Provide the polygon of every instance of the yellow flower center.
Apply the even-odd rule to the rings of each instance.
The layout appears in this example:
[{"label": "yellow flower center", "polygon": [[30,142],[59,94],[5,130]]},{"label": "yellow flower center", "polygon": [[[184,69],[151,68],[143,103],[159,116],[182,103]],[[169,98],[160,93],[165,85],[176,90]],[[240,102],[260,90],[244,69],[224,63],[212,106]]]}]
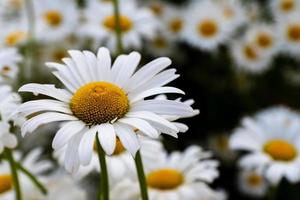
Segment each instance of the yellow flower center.
[{"label": "yellow flower center", "polygon": [[172,32],[177,33],[181,31],[183,26],[183,21],[180,19],[179,18],[171,20],[169,24],[169,28]]},{"label": "yellow flower center", "polygon": [[153,40],[153,45],[157,48],[162,48],[162,49],[166,47],[167,47],[167,43],[165,39],[166,38],[160,37],[158,37]]},{"label": "yellow flower center", "polygon": [[300,42],[300,24],[293,24],[295,25],[290,25],[292,26],[288,27],[287,33],[289,40],[296,42]]},{"label": "yellow flower center", "polygon": [[271,35],[267,33],[261,33],[257,35],[256,39],[256,43],[257,43],[259,47],[263,48],[267,48],[271,46],[273,42],[273,40]]},{"label": "yellow flower center", "polygon": [[47,24],[53,27],[57,27],[57,26],[61,25],[62,21],[63,21],[63,17],[61,13],[58,11],[54,10],[50,10],[46,12],[45,12],[43,17]]},{"label": "yellow flower center", "polygon": [[163,11],[164,10],[162,5],[158,3],[154,3],[150,5],[150,8],[154,14],[160,16],[158,15],[162,15]]},{"label": "yellow flower center", "polygon": [[12,69],[8,66],[4,66],[1,70],[0,74],[3,76],[6,76],[8,72],[9,73],[11,70]]},{"label": "yellow flower center", "polygon": [[17,30],[19,31],[14,31],[8,34],[5,39],[5,44],[8,46],[13,46],[17,44],[26,38],[26,33],[23,31]]},{"label": "yellow flower center", "polygon": [[264,146],[264,152],[270,155],[274,160],[283,161],[290,161],[294,159],[297,155],[297,151],[295,147],[291,144],[286,141],[279,139],[275,139],[267,142]]},{"label": "yellow flower center", "polygon": [[117,138],[116,143],[116,145],[113,155],[119,155],[126,151],[122,143],[119,138]]},{"label": "yellow flower center", "polygon": [[257,53],[253,47],[249,45],[246,45],[243,50],[244,52],[245,57],[249,60],[256,60],[258,57]]},{"label": "yellow flower center", "polygon": [[295,4],[294,0],[282,0],[280,4],[280,7],[282,11],[287,12],[288,12],[294,9],[295,5]]},{"label": "yellow flower center", "polygon": [[7,174],[3,175],[0,175],[0,194],[2,194],[12,189],[13,185],[13,181],[11,175]]},{"label": "yellow flower center", "polygon": [[218,31],[218,26],[216,22],[216,21],[208,19],[203,21],[198,24],[198,31],[201,36],[208,37],[206,38],[212,37],[216,35]]},{"label": "yellow flower center", "polygon": [[177,170],[173,169],[166,168],[164,169],[157,170],[152,172],[147,175],[147,182],[148,186],[155,189],[164,190],[171,190],[176,188],[181,185],[184,181],[184,177],[183,177],[182,173]]},{"label": "yellow flower center", "polygon": [[54,51],[52,56],[54,61],[59,61],[57,62],[61,61],[64,57],[67,57],[67,52],[64,50],[61,49],[59,50]]},{"label": "yellow flower center", "polygon": [[[121,15],[120,18],[120,28],[122,32],[126,32],[132,29],[133,23],[133,21],[129,18],[127,16]],[[114,15],[110,16],[108,16],[104,19],[103,24],[106,27],[110,30],[113,31],[115,31],[116,27],[116,20]]]},{"label": "yellow flower center", "polygon": [[223,15],[228,19],[229,19],[233,18],[235,14],[234,10],[230,7],[229,6],[225,6],[223,9]]},{"label": "yellow flower center", "polygon": [[126,114],[129,109],[129,102],[126,93],[122,89],[115,85],[111,83],[105,82],[94,82],[85,85],[78,89],[74,95],[71,100],[70,107],[74,115],[81,120],[89,125],[106,123],[116,119],[121,118]]},{"label": "yellow flower center", "polygon": [[218,136],[216,139],[216,143],[220,150],[227,150],[228,148],[229,143],[228,139],[229,138],[224,135],[220,135],[222,136]]},{"label": "yellow flower center", "polygon": [[246,180],[249,185],[255,187],[259,186],[259,184],[260,186],[263,180],[262,177],[258,175],[255,173],[251,173],[251,174],[247,176]]}]

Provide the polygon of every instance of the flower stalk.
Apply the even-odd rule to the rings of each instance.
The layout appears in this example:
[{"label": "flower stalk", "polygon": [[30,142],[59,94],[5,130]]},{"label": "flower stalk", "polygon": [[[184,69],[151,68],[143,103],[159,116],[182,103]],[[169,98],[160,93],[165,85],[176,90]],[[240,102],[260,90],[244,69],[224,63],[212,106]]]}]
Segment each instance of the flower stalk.
[{"label": "flower stalk", "polygon": [[149,200],[147,186],[144,170],[143,165],[142,158],[140,152],[141,151],[138,151],[135,158],[135,163],[137,171],[139,181],[140,189],[142,200]]},{"label": "flower stalk", "polygon": [[117,43],[116,44],[117,54],[122,54],[124,50],[123,48],[122,37],[121,23],[120,18],[120,17],[119,0],[113,0],[114,7],[115,23],[116,24],[115,31]]}]

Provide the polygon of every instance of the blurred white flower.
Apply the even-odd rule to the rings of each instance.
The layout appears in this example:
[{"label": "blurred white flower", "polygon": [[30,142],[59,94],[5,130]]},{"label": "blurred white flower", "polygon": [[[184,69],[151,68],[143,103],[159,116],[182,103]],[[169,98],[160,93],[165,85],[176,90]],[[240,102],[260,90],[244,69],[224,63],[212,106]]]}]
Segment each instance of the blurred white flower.
[{"label": "blurred white flower", "polygon": [[183,117],[192,115],[193,109],[186,104],[170,100],[144,99],[151,96],[166,93],[185,93],[181,90],[173,87],[163,87],[177,77],[174,69],[164,70],[172,63],[169,58],[164,57],[154,60],[135,72],[142,56],[134,51],[128,55],[120,55],[112,65],[109,51],[105,48],[100,48],[96,56],[88,51],[69,51],[71,58],[62,59],[65,65],[54,63],[47,63],[48,66],[55,69],[53,73],[68,89],[56,89],[54,85],[28,84],[21,87],[18,91],[47,95],[57,100],[44,99],[26,102],[19,107],[17,112],[29,116],[33,114],[38,114],[27,120],[22,126],[22,135],[32,132],[41,125],[53,122],[66,122],[62,128],[57,132],[52,144],[53,148],[57,150],[66,146],[65,167],[70,172],[76,172],[80,165],[88,165],[92,158],[94,141],[97,134],[102,147],[109,156],[114,153],[117,135],[125,148],[134,156],[140,147],[139,140],[135,132],[136,128],[146,136],[152,138],[159,138],[161,128],[165,134],[173,135],[179,132],[179,128],[161,116],[166,115]]},{"label": "blurred white flower", "polygon": [[1,27],[5,27],[0,33],[0,47],[16,47],[23,44],[27,41],[28,37],[28,28],[26,23],[21,20],[22,21],[6,21],[2,20],[0,23]]},{"label": "blurred white flower", "polygon": [[0,81],[3,82],[9,79],[15,79],[17,75],[19,70],[18,64],[21,60],[22,62],[22,56],[19,54],[17,49],[15,48],[3,48],[5,49],[0,49]]},{"label": "blurred white flower", "polygon": [[252,118],[246,117],[242,122],[242,127],[236,129],[230,140],[230,145],[233,150],[244,150],[250,152],[240,160],[240,164],[243,168],[250,169],[254,168],[261,172],[264,177],[273,185],[278,185],[281,180],[285,178],[291,183],[297,183],[300,179],[300,159],[299,155],[300,145],[300,139],[299,135],[300,127],[300,115],[297,113],[283,107],[275,107],[259,113]]},{"label": "blurred white flower", "polygon": [[252,197],[264,197],[266,194],[268,190],[269,185],[263,176],[258,172],[254,170],[245,169],[241,169],[239,172],[238,179],[238,185],[240,190],[246,195],[248,195]]},{"label": "blurred white flower", "polygon": [[300,11],[300,1],[298,0],[271,0],[273,1],[269,1],[272,12],[276,19],[277,18],[284,18],[291,14],[295,13]]},{"label": "blurred white flower", "polygon": [[175,50],[176,52],[176,46],[174,42],[165,32],[161,31],[160,32],[160,33],[156,35],[153,39],[147,41],[146,45],[147,47],[147,49],[146,49],[149,54],[156,56],[167,56],[171,55]]}]

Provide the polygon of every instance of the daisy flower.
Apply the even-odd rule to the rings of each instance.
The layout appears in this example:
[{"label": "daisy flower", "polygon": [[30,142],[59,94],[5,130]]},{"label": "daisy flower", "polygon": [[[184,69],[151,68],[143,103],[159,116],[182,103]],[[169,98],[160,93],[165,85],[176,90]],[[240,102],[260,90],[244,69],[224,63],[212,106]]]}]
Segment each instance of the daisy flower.
[{"label": "daisy flower", "polygon": [[156,35],[153,39],[147,41],[147,49],[149,54],[156,56],[162,56],[171,55],[174,50],[175,48],[176,50],[176,46],[170,37],[164,32],[160,32],[160,33]]},{"label": "daisy flower", "polygon": [[[172,200],[176,199],[187,200],[196,199],[203,195],[201,191],[207,191],[206,183],[211,183],[214,179],[218,177],[218,172],[217,170],[218,162],[210,159],[211,155],[209,152],[205,152],[200,148],[195,146],[191,146],[183,152],[174,152],[169,155],[162,151],[163,156],[158,156],[156,161],[145,164],[145,174],[148,186],[149,198],[152,200]],[[135,181],[135,177],[131,177],[133,178],[113,187],[112,196],[111,194],[112,199],[116,199],[117,194],[116,190],[129,197],[128,200],[139,200],[139,191],[135,189],[139,183]],[[123,188],[123,192],[119,191]]]},{"label": "daisy flower", "polygon": [[293,13],[298,12],[299,12],[300,4],[299,0],[272,0],[274,1],[270,1],[270,5],[272,12],[273,13],[275,17],[280,18],[285,17]]},{"label": "daisy flower", "polygon": [[[154,37],[158,26],[155,18],[152,14],[151,11],[146,8],[138,8],[135,1],[132,1],[124,3],[120,3],[120,25],[124,47],[126,49],[133,48],[140,48],[142,45],[142,39],[150,39]],[[116,45],[117,40],[115,33],[116,28],[113,4],[109,3],[104,3],[92,1],[85,11],[85,18],[86,20],[85,25],[82,26],[81,31],[83,35],[86,35],[92,38],[99,43],[105,43],[110,49],[114,50]]]},{"label": "daisy flower", "polygon": [[67,89],[58,89],[51,85],[36,84],[32,83],[22,86],[19,91],[45,95],[55,98],[27,102],[21,105],[17,112],[23,113],[27,116],[37,115],[28,119],[22,126],[22,135],[32,132],[41,125],[53,122],[66,122],[57,133],[52,144],[53,148],[57,150],[66,146],[65,166],[68,171],[76,172],[80,164],[86,165],[90,163],[93,153],[93,146],[96,132],[103,149],[109,156],[115,151],[117,135],[125,148],[134,156],[140,146],[136,130],[141,131],[146,137],[157,138],[160,134],[159,130],[163,129],[166,134],[174,135],[179,132],[178,128],[169,121],[161,116],[170,115],[182,117],[189,116],[193,113],[193,109],[186,104],[170,100],[154,100],[147,97],[164,93],[182,93],[184,92],[174,87],[163,86],[178,77],[173,69],[164,70],[172,63],[169,58],[159,58],[147,64],[135,72],[141,57],[139,53],[133,52],[128,55],[119,55],[112,66],[109,51],[105,48],[100,48],[96,56],[88,51],[68,51],[72,58],[63,58],[64,65],[55,63],[47,63],[48,66],[54,69],[53,74],[65,85]]},{"label": "daisy flower", "polygon": [[151,0],[153,1],[149,1],[145,2],[145,6],[150,8],[151,12],[156,16],[158,17],[162,17],[164,15],[165,11],[165,8],[166,10],[168,5],[164,2],[160,0]]},{"label": "daisy flower", "polygon": [[75,2],[71,0],[63,0],[65,1],[57,0],[44,0],[42,1],[38,0],[34,0],[35,13],[36,27],[36,38],[44,42],[48,42],[57,41],[63,39],[71,34],[75,29],[79,20],[78,10],[77,10]]},{"label": "daisy flower", "polygon": [[294,14],[296,15],[291,15],[285,19],[279,20],[278,25],[278,29],[282,43],[282,51],[296,56],[300,55],[299,53],[300,49],[300,15],[298,14]]},{"label": "daisy flower", "polygon": [[244,38],[237,41],[234,41],[232,45],[231,46],[231,55],[235,63],[235,66],[238,70],[254,74],[258,74],[262,73],[268,69],[269,69],[272,59],[271,55],[266,55],[261,52],[255,43],[251,42],[249,42]]},{"label": "daisy flower", "polygon": [[240,165],[246,169],[253,168],[263,172],[262,174],[271,184],[276,185],[285,177],[290,183],[294,183],[300,181],[300,158],[298,153],[300,149],[299,142],[300,118],[299,114],[283,107],[275,107],[259,113],[252,118],[245,118],[242,122],[242,127],[238,128],[233,134],[230,140],[230,145],[233,150],[244,150],[250,152],[240,160]]},{"label": "daisy flower", "polygon": [[18,71],[18,64],[21,60],[22,62],[22,57],[18,52],[16,48],[3,48],[5,49],[0,49],[0,81],[2,81],[2,82],[8,79],[12,79],[16,78]]},{"label": "daisy flower", "polygon": [[190,44],[194,46],[204,50],[211,51],[215,50],[218,46],[226,41],[229,35],[231,28],[227,26],[228,24],[221,11],[219,6],[214,3],[210,1],[204,0],[206,1],[196,2],[192,3],[188,11],[186,11],[185,24],[183,32],[183,36],[186,41]]},{"label": "daisy flower", "polygon": [[3,47],[15,47],[21,45],[22,45],[27,41],[28,35],[28,30],[26,23],[22,21],[18,21],[14,20],[16,21],[3,22],[3,21],[0,22],[1,27],[5,27],[0,33],[0,46]]},{"label": "daisy flower", "polygon": [[[44,173],[52,167],[52,165],[49,161],[41,160],[39,159],[41,155],[41,149],[35,149],[30,152],[22,159],[21,160],[21,156],[20,152],[14,152],[14,156],[26,169],[30,169],[31,173],[35,175],[36,177],[40,178],[44,177],[40,174]],[[14,199],[13,179],[11,173],[10,168],[8,163],[4,161],[0,163],[0,196],[1,200],[10,200]],[[24,199],[29,200],[31,199],[26,197],[28,195],[27,191],[37,190],[36,186],[35,186],[27,176],[22,173],[19,173],[19,179],[22,190],[24,194]]]},{"label": "daisy flower", "polygon": [[238,179],[238,185],[241,192],[252,197],[264,197],[266,194],[269,186],[267,182],[263,176],[258,172],[254,170],[248,170],[250,169],[246,170],[242,170],[239,172]]},{"label": "daisy flower", "polygon": [[12,133],[10,133],[10,124],[7,122],[1,121],[0,124],[1,131],[0,132],[0,155],[3,152],[4,148],[9,148],[11,149],[16,147],[17,145],[17,140],[16,136]]}]

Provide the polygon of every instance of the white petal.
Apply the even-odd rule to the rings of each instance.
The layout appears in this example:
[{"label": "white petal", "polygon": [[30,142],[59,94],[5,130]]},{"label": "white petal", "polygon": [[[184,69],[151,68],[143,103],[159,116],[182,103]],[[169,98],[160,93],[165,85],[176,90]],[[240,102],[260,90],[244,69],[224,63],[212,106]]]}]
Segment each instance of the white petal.
[{"label": "white petal", "polygon": [[101,47],[103,48],[99,48],[97,55],[97,61],[98,66],[97,68],[98,72],[98,76],[96,76],[100,78],[100,80],[110,80],[111,78],[111,59],[109,50],[107,48]]},{"label": "white petal", "polygon": [[106,153],[106,154],[110,155],[114,152],[116,144],[116,136],[115,131],[113,125],[106,123],[107,124],[102,124],[97,127],[98,133],[98,137],[101,145],[103,149]]},{"label": "white petal", "polygon": [[147,121],[141,119],[135,118],[121,118],[123,119],[119,119],[119,122],[132,126],[137,129],[139,130],[148,136],[152,138],[158,138],[159,134],[157,130],[152,127]]},{"label": "white petal", "polygon": [[76,81],[81,85],[84,85],[85,83],[85,82],[77,68],[77,67],[74,61],[70,58],[63,58],[62,60],[67,66],[67,67]]},{"label": "white petal", "polygon": [[78,151],[80,163],[81,163],[86,166],[87,165],[90,163],[92,158],[94,146],[95,138],[97,130],[96,127],[92,127],[84,133],[79,145]]}]

